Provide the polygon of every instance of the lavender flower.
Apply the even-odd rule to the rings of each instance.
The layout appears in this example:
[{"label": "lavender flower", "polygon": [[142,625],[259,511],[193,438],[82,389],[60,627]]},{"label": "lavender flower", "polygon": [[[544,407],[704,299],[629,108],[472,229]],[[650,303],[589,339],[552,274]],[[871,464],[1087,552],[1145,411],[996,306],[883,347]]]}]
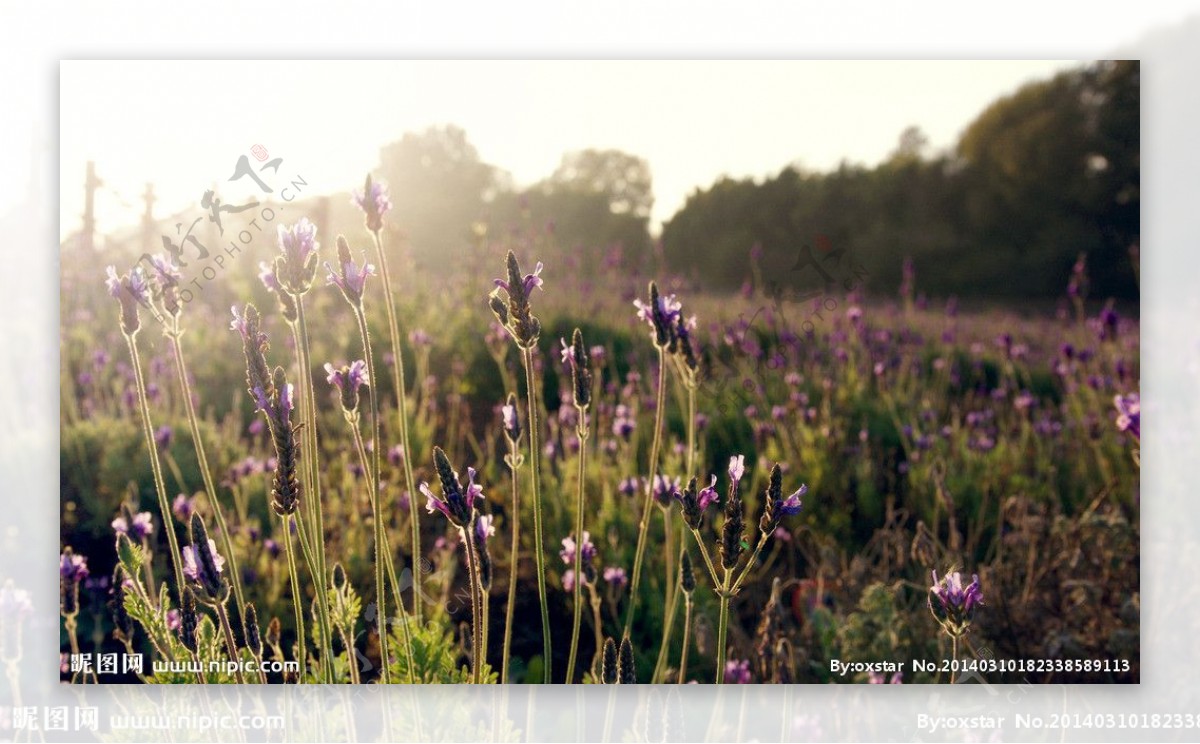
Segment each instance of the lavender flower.
[{"label": "lavender flower", "polygon": [[765,536],[774,533],[783,517],[794,516],[802,510],[802,498],[808,491],[807,485],[803,485],[796,491],[785,498],[782,495],[782,471],[778,463],[772,469],[766,494],[766,501],[764,511],[760,521],[760,530]]},{"label": "lavender flower", "polygon": [[[569,536],[562,539],[563,548],[560,552],[560,556],[566,565],[572,565],[575,559],[575,551],[578,550],[574,536]],[[588,531],[583,531],[583,538],[581,558],[583,563],[591,562],[595,557],[597,552],[595,546],[592,542]]]},{"label": "lavender flower", "polygon": [[112,521],[111,526],[117,534],[126,534],[132,539],[136,541],[144,540],[152,534],[154,529],[151,512],[140,512],[133,515],[131,521],[124,516],[119,516]]},{"label": "lavender flower", "polygon": [[928,603],[931,613],[948,634],[954,637],[961,636],[969,626],[973,618],[975,608],[984,602],[978,575],[974,575],[971,584],[963,588],[960,572],[954,571],[939,580],[935,569],[932,573],[933,583],[929,590]]},{"label": "lavender flower", "polygon": [[139,305],[149,306],[150,293],[149,286],[139,265],[135,267],[125,274],[118,275],[114,266],[109,265],[106,269],[107,276],[106,285],[110,295],[119,301],[121,312],[121,330],[128,336],[133,336],[140,329]]},{"label": "lavender flower", "polygon": [[319,243],[316,239],[316,226],[305,217],[294,225],[290,226],[280,225],[278,229],[278,242],[282,254],[275,258],[274,273],[278,283],[286,293],[299,296],[306,293],[311,286],[317,269]]},{"label": "lavender flower", "polygon": [[649,286],[650,301],[646,304],[639,299],[634,300],[634,304],[637,309],[637,317],[647,323],[651,328],[651,338],[657,348],[666,349],[671,346],[675,337],[676,328],[683,306],[676,300],[674,295],[661,296],[656,283],[652,281]]},{"label": "lavender flower", "polygon": [[432,337],[422,329],[417,328],[410,332],[409,337],[410,343],[417,348],[428,347],[432,345]]},{"label": "lavender flower", "polygon": [[375,234],[381,231],[383,226],[383,216],[392,206],[384,184],[372,180],[369,173],[366,177],[363,191],[354,193],[352,201],[364,212],[367,229]]},{"label": "lavender flower", "polygon": [[356,360],[348,366],[343,366],[339,369],[335,369],[331,363],[326,363],[324,367],[327,373],[327,381],[338,388],[340,392],[343,410],[348,414],[356,412],[359,404],[359,388],[363,385],[370,385],[367,366],[364,360]]},{"label": "lavender flower", "polygon": [[620,482],[618,490],[622,495],[631,496],[637,494],[641,486],[641,479],[635,475],[624,479]]},{"label": "lavender flower", "polygon": [[627,574],[624,568],[613,566],[604,567],[603,574],[603,579],[611,586],[618,589],[622,588],[627,585],[628,581]]},{"label": "lavender flower", "polygon": [[173,439],[173,431],[171,427],[167,425],[161,425],[155,433],[155,441],[158,447],[159,451],[164,453],[169,450]]},{"label": "lavender flower", "polygon": [[581,330],[576,328],[573,334],[572,342],[568,344],[565,339],[560,339],[563,363],[570,369],[573,385],[573,396],[575,408],[582,412],[587,410],[591,402],[592,373],[590,367],[590,359],[583,341]]},{"label": "lavender flower", "polygon": [[739,487],[741,479],[744,477],[745,469],[744,461],[745,459],[744,455],[737,455],[731,458],[728,471],[731,481],[731,486],[735,489]]},{"label": "lavender flower", "polygon": [[172,512],[182,523],[189,523],[192,515],[195,511],[195,499],[180,493],[175,498],[172,504]]},{"label": "lavender flower", "polygon": [[178,286],[182,276],[175,264],[163,252],[150,257],[150,262],[164,307],[170,315],[177,317],[182,309],[179,300]]},{"label": "lavender flower", "polygon": [[1140,396],[1137,392],[1126,395],[1118,395],[1114,397],[1114,404],[1118,412],[1116,423],[1118,430],[1131,434],[1140,443]]},{"label": "lavender flower", "polygon": [[375,273],[374,265],[367,263],[365,251],[361,267],[352,260],[349,246],[345,238],[339,235],[337,239],[338,271],[334,270],[327,261],[325,265],[328,272],[327,283],[337,285],[346,299],[353,307],[359,307],[361,303],[367,277]]},{"label": "lavender flower", "polygon": [[660,474],[656,474],[653,480],[652,496],[661,507],[665,507],[669,506],[672,496],[679,489],[681,482],[679,476],[669,480],[666,476]]},{"label": "lavender flower", "polygon": [[229,590],[229,583],[223,575],[224,558],[219,555],[215,541],[209,538],[202,518],[197,514],[193,514],[190,524],[191,545],[182,548],[184,576],[202,592],[207,601],[221,604],[226,600]]},{"label": "lavender flower", "polygon": [[60,613],[65,617],[72,617],[78,613],[79,607],[79,586],[90,574],[88,569],[86,557],[74,554],[72,548],[67,546],[60,556]]},{"label": "lavender flower", "polygon": [[725,684],[751,684],[750,662],[746,660],[729,659],[725,664],[724,677]]},{"label": "lavender flower", "polygon": [[543,280],[539,277],[544,265],[538,262],[533,273],[522,276],[520,267],[513,252],[509,251],[506,258],[507,280],[499,279],[493,280],[496,287],[489,296],[489,305],[501,326],[505,328],[517,344],[524,349],[533,348],[540,336],[541,326],[540,322],[532,313],[530,305],[530,296],[533,289],[542,286]]},{"label": "lavender flower", "polygon": [[289,323],[294,323],[298,318],[298,308],[293,295],[284,289],[279,280],[276,271],[275,264],[264,261],[259,263],[260,269],[259,278],[268,290],[276,295],[279,302],[280,312]]},{"label": "lavender flower", "polygon": [[437,498],[426,481],[420,484],[419,489],[427,498],[426,508],[429,513],[440,512],[453,524],[461,529],[470,524],[476,504],[483,499],[482,487],[474,483],[476,472],[474,468],[468,468],[468,487],[464,490],[457,472],[452,467],[443,450],[439,447],[434,447],[435,470],[437,470],[443,491],[443,498]]},{"label": "lavender flower", "polygon": [[396,468],[403,466],[405,455],[404,445],[398,444],[389,449],[387,452],[387,457],[389,464]]},{"label": "lavender flower", "polygon": [[709,486],[697,492],[697,480],[694,476],[683,491],[676,489],[672,495],[676,500],[680,502],[684,520],[690,529],[696,530],[700,529],[707,508],[718,500],[715,485],[717,480],[716,476],[711,476],[711,481]]},{"label": "lavender flower", "polygon": [[619,404],[616,409],[612,428],[613,434],[627,441],[629,440],[636,427],[636,420],[632,415],[630,409],[625,404]]},{"label": "lavender flower", "polygon": [[521,432],[521,426],[517,401],[515,394],[509,393],[506,404],[502,406],[503,429],[506,437],[513,446],[520,440]]}]

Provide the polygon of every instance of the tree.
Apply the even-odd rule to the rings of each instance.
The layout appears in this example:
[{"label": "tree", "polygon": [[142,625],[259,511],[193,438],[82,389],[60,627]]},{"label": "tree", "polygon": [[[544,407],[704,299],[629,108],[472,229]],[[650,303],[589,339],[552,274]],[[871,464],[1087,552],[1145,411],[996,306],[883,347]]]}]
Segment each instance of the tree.
[{"label": "tree", "polygon": [[610,209],[614,214],[628,214],[645,219],[649,218],[653,204],[652,177],[648,162],[642,158],[616,150],[587,150],[565,153],[559,166],[549,179],[550,189],[556,191],[564,189],[605,195]]}]

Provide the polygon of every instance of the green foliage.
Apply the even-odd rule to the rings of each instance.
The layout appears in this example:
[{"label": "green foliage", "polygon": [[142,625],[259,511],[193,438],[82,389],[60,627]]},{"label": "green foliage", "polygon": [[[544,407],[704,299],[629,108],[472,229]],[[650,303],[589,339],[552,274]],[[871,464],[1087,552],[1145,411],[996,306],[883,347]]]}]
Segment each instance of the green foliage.
[{"label": "green foliage", "polygon": [[[471,676],[469,665],[463,661],[463,650],[456,644],[453,634],[445,625],[431,622],[419,627],[414,618],[407,618],[412,647],[412,680],[418,684],[456,684],[470,682]],[[391,631],[391,642],[395,658],[389,670],[393,679],[407,682],[410,678],[410,667],[404,648],[405,638],[403,629],[397,621]],[[499,677],[498,672],[485,662],[482,677],[484,683],[495,683]]]}]

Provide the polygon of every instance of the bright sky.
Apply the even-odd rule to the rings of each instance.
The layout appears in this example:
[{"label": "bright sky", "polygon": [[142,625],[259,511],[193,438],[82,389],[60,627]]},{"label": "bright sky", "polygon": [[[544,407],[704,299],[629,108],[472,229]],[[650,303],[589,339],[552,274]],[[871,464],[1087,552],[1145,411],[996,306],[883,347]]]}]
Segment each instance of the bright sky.
[{"label": "bright sky", "polygon": [[566,150],[613,147],[648,159],[654,176],[654,226],[674,215],[691,191],[725,175],[762,177],[792,163],[824,171],[844,160],[871,165],[888,156],[905,126],[920,125],[935,150],[952,146],[960,132],[988,103],[1027,82],[1079,64],[1071,61],[965,62],[727,62],[562,62],[64,61],[61,65],[61,233],[77,229],[82,211],[85,162],[93,159],[105,184],[96,198],[100,231],[138,221],[144,184],[154,182],[160,214],[194,208],[204,190],[230,177],[236,158],[258,143],[286,161],[281,172],[302,174],[314,194],[350,190],[378,163],[379,148],[409,132],[448,122],[462,127],[484,161],[508,171],[520,187],[549,176]]}]

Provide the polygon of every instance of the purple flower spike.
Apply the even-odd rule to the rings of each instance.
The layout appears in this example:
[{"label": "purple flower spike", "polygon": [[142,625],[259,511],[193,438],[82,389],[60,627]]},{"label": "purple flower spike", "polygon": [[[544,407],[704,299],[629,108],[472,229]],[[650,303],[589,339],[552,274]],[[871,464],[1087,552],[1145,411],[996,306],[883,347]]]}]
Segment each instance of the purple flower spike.
[{"label": "purple flower spike", "polygon": [[172,511],[179,520],[186,524],[190,521],[191,516],[195,511],[195,501],[181,493],[177,495],[172,504]]},{"label": "purple flower spike", "polygon": [[139,542],[152,534],[154,530],[152,516],[149,512],[139,512],[133,516],[132,523],[123,516],[115,518],[111,524],[114,531],[120,534],[127,534],[130,538]]},{"label": "purple flower spike", "polygon": [[375,274],[375,266],[366,262],[365,253],[361,269],[353,260],[342,262],[340,276],[327,261],[325,265],[329,273],[327,279],[328,283],[338,286],[348,297],[361,298],[367,277]]},{"label": "purple flower spike", "polygon": [[426,509],[429,514],[439,512],[449,519],[453,519],[447,503],[435,495],[427,482],[422,482],[419,487],[419,491],[427,497]]},{"label": "purple flower spike", "polygon": [[301,218],[297,223],[289,227],[282,225],[278,226],[278,241],[281,249],[290,264],[294,266],[304,266],[309,259],[310,255],[318,249],[318,244],[316,240],[317,227],[306,218]]},{"label": "purple flower spike", "polygon": [[[576,542],[573,536],[569,536],[562,539],[563,548],[560,552],[560,556],[565,564],[572,565],[575,559],[575,552],[577,548]],[[583,563],[590,563],[594,558],[596,554],[596,549],[590,538],[590,534],[586,529],[583,533],[583,541],[581,559]]]},{"label": "purple flower spike", "polygon": [[493,522],[493,515],[479,515],[476,520],[475,527],[476,531],[476,535],[480,542],[486,544],[488,538],[494,536],[496,531]]},{"label": "purple flower spike", "polygon": [[[526,298],[533,289],[542,287],[544,281],[540,278],[540,274],[543,270],[543,263],[539,261],[536,265],[533,273],[525,275],[523,279],[523,287]],[[494,279],[495,286],[503,289],[510,292],[510,286],[507,281],[500,279]]]},{"label": "purple flower spike", "polygon": [[[207,580],[203,575],[203,566],[198,556],[196,547],[192,545],[182,547],[183,561],[183,574],[190,580],[203,583]],[[211,551],[218,579],[223,570],[225,560],[217,551],[217,547],[215,541],[209,537],[208,542],[209,551]]]},{"label": "purple flower spike", "polygon": [[789,496],[780,503],[778,509],[781,516],[793,516],[799,513],[802,509],[802,497],[807,494],[808,489],[807,485],[802,485],[798,490]]},{"label": "purple flower spike", "polygon": [[627,574],[624,568],[613,566],[607,566],[603,572],[603,577],[606,582],[612,586],[619,589],[625,586],[628,582]]},{"label": "purple flower spike", "polygon": [[353,195],[353,202],[365,213],[368,230],[376,232],[382,229],[382,216],[389,211],[392,205],[385,185],[380,182],[374,181],[368,175],[364,191],[355,191]]},{"label": "purple flower spike", "polygon": [[69,582],[81,582],[90,575],[87,564],[87,557],[80,555],[76,555],[69,549],[60,554],[60,578]]},{"label": "purple flower spike", "polygon": [[705,511],[708,507],[718,501],[718,495],[715,487],[717,482],[717,478],[714,474],[711,478],[710,486],[705,488],[700,491],[697,497],[698,504],[701,511]]},{"label": "purple flower spike", "polygon": [[731,659],[726,662],[724,673],[724,682],[727,684],[751,684],[751,679],[750,664],[748,660],[741,660]]},{"label": "purple flower spike", "polygon": [[928,602],[931,612],[950,636],[961,636],[970,625],[976,607],[984,603],[981,586],[978,575],[973,575],[971,583],[964,588],[960,572],[954,571],[939,580],[935,569],[932,573],[933,584],[930,588]]},{"label": "purple flower spike", "polygon": [[737,488],[744,475],[745,470],[744,459],[744,455],[738,455],[731,458],[728,471],[734,488]]},{"label": "purple flower spike", "polygon": [[1120,431],[1130,433],[1136,440],[1140,441],[1140,398],[1139,393],[1132,393],[1127,395],[1117,395],[1114,399],[1114,404],[1118,412],[1116,423],[1117,427]]}]

